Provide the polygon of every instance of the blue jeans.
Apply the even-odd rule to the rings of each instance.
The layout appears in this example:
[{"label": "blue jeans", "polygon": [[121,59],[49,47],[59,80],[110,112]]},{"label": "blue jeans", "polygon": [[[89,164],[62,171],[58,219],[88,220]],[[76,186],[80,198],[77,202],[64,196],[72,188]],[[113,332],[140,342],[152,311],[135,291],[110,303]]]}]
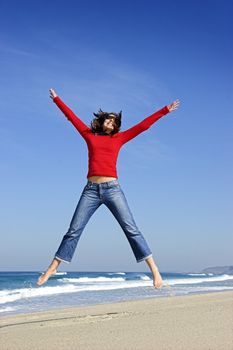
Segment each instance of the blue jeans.
[{"label": "blue jeans", "polygon": [[137,262],[140,262],[153,255],[152,254],[145,239],[137,227],[123,192],[117,179],[112,181],[111,181],[98,184],[88,181],[82,193],[73,216],[68,232],[64,236],[60,245],[55,255],[57,259],[68,263],[71,262],[73,256],[78,242],[87,223],[91,217],[100,205],[105,204],[113,214],[123,230],[135,256]]}]

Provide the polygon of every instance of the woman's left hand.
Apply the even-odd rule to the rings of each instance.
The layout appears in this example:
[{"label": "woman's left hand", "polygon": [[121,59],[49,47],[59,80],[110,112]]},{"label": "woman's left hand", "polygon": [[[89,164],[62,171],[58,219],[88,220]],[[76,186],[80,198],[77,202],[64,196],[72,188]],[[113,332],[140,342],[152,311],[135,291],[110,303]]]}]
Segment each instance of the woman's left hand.
[{"label": "woman's left hand", "polygon": [[53,99],[58,96],[55,91],[56,90],[50,89],[49,90],[50,94],[50,98]]},{"label": "woman's left hand", "polygon": [[177,109],[179,107],[180,103],[179,99],[176,100],[167,106],[167,107],[169,110],[169,112],[173,112],[172,111]]}]

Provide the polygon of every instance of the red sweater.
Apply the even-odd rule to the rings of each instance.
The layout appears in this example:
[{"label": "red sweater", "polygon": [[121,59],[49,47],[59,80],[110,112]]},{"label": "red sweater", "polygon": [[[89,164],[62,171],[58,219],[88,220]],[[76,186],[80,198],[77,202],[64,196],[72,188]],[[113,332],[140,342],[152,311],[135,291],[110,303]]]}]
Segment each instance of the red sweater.
[{"label": "red sweater", "polygon": [[61,99],[57,95],[53,100],[56,104],[78,131],[87,143],[89,159],[89,168],[87,178],[94,176],[118,177],[116,169],[117,158],[121,147],[126,143],[147,129],[160,118],[169,112],[169,110],[166,106],[160,110],[154,113],[139,123],[125,131],[110,135],[100,135],[93,133],[91,129],[84,123],[65,105]]}]

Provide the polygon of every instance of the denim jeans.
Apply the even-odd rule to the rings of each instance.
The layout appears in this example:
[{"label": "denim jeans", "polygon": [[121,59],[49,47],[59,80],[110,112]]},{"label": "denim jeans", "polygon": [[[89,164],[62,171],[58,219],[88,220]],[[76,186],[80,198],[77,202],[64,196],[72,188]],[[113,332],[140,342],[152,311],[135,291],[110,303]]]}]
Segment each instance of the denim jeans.
[{"label": "denim jeans", "polygon": [[136,225],[133,217],[128,205],[127,201],[118,181],[118,180],[111,181],[98,184],[88,181],[82,193],[70,224],[69,230],[64,236],[55,256],[58,260],[63,261],[68,263],[71,262],[72,258],[81,235],[88,221],[100,205],[105,204],[112,213],[122,228],[131,247],[137,262],[140,262],[153,255],[152,254],[144,237]]}]

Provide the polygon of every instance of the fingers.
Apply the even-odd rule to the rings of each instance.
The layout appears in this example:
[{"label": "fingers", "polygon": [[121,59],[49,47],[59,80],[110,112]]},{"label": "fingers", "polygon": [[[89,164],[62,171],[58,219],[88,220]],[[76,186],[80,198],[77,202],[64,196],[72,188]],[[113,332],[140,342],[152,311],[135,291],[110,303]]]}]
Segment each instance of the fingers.
[{"label": "fingers", "polygon": [[50,97],[50,98],[54,99],[57,95],[55,91],[53,89],[49,89]]},{"label": "fingers", "polygon": [[177,110],[175,109],[179,108],[180,102],[179,99],[176,100],[168,106],[171,107],[169,109],[170,111]]},{"label": "fingers", "polygon": [[51,98],[53,98],[53,89],[49,89],[50,97]]},{"label": "fingers", "polygon": [[175,100],[173,103],[174,109],[177,109],[179,107],[180,103],[179,99]]}]

